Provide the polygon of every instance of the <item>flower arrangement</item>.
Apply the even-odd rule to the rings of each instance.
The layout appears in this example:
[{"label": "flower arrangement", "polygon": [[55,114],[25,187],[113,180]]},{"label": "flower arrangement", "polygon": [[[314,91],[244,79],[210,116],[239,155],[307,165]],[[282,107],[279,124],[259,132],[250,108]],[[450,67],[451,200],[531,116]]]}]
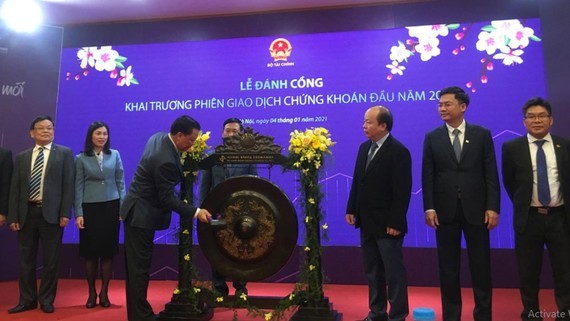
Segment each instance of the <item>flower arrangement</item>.
[{"label": "flower arrangement", "polygon": [[[178,304],[186,304],[192,306],[194,312],[202,314],[207,307],[201,303],[200,294],[202,287],[195,286],[192,281],[194,272],[192,258],[192,231],[193,225],[192,218],[188,217],[181,217],[180,221],[179,238],[179,280],[178,287],[173,291],[172,302]],[[185,203],[193,204],[193,187],[197,177],[199,167],[198,163],[205,158],[207,150],[211,147],[206,144],[210,136],[210,132],[203,133],[199,132],[197,139],[191,148],[181,154],[180,159],[184,174],[184,178],[181,185],[181,197]]]},{"label": "flower arrangement", "polygon": [[272,313],[264,315],[266,320],[279,319],[283,316],[284,311],[293,305],[301,305],[311,307],[319,306],[324,297],[322,288],[323,280],[321,265],[321,230],[326,240],[327,236],[328,223],[321,224],[323,217],[320,205],[323,195],[320,190],[319,179],[319,174],[323,164],[325,155],[332,155],[331,148],[335,143],[331,138],[330,132],[324,127],[308,128],[304,131],[295,130],[290,134],[289,157],[289,168],[300,170],[301,196],[301,202],[305,213],[304,222],[306,230],[305,245],[304,249],[306,257],[300,269],[300,279],[292,293],[280,303]]},{"label": "flower arrangement", "polygon": [[190,178],[195,180],[198,174],[198,163],[206,157],[206,153],[211,147],[207,145],[207,141],[209,140],[210,136],[210,132],[203,133],[200,131],[192,147],[191,147],[186,151],[182,152],[181,157],[181,163],[183,167],[184,173],[184,177],[187,178],[190,174]]},{"label": "flower arrangement", "polygon": [[329,131],[325,128],[321,127],[312,128],[301,131],[295,130],[290,133],[290,144],[288,150],[290,154],[289,158],[293,161],[292,168],[302,170],[304,174],[311,170],[318,170],[322,165],[323,158],[325,154],[331,154],[330,147],[335,144],[331,139]]}]

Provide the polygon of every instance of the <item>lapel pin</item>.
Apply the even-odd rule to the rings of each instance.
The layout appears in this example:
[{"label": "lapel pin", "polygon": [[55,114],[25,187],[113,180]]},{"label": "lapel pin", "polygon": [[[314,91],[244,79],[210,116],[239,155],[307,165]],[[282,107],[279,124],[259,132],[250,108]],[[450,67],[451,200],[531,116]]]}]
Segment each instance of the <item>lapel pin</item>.
[{"label": "lapel pin", "polygon": [[556,144],[556,147],[558,148],[562,147],[558,144]]},{"label": "lapel pin", "polygon": [[467,139],[466,138],[465,143],[469,143],[469,140]]}]

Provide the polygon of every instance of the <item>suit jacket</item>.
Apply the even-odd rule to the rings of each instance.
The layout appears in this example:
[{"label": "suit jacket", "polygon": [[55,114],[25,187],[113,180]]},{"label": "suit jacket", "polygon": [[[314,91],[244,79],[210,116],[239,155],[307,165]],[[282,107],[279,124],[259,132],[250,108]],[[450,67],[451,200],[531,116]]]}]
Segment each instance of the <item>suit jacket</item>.
[{"label": "suit jacket", "polygon": [[391,135],[389,135],[365,170],[367,157],[372,142],[369,140],[361,144],[357,156],[352,184],[347,207],[346,213],[356,215],[356,228],[360,228],[379,237],[387,237],[386,228],[390,227],[398,230],[403,234],[407,232],[407,221],[406,216],[411,195],[412,178],[411,169],[411,157],[408,149]]},{"label": "suit jacket", "polygon": [[[51,224],[59,224],[60,217],[71,218],[71,209],[74,197],[74,172],[73,155],[72,150],[62,145],[52,144],[47,163],[43,179],[42,206],[42,212],[45,220]],[[28,209],[29,185],[33,147],[22,152],[16,156],[11,183],[9,207],[8,223],[19,223],[21,229],[25,225]]]},{"label": "suit jacket", "polygon": [[13,168],[12,155],[11,151],[1,148],[0,149],[0,214],[7,216],[8,214],[8,206],[9,198],[10,182]]},{"label": "suit jacket", "polygon": [[156,230],[161,230],[169,227],[171,218],[171,212],[175,211],[181,215],[193,216],[198,208],[184,202],[176,195],[175,188],[182,180],[183,176],[179,154],[167,133],[157,133],[150,137],[145,147],[143,154],[139,163],[120,211],[123,220],[134,227]]},{"label": "suit jacket", "polygon": [[75,159],[75,202],[74,206],[75,210],[75,217],[83,216],[83,211],[82,204],[87,203],[104,202],[119,199],[123,201],[125,197],[124,171],[119,151],[111,149],[111,153],[107,154],[103,153],[103,171],[99,165],[96,156],[89,156],[84,153],[78,154]]},{"label": "suit jacket", "polygon": [[219,165],[213,166],[213,167],[202,172],[202,178],[200,188],[200,204],[202,203],[210,191],[220,183],[224,181],[229,178],[238,176],[247,175],[258,175],[257,166],[253,164],[228,164],[223,166]]},{"label": "suit jacket", "polygon": [[460,161],[458,162],[451,143],[446,125],[441,126],[426,134],[423,147],[422,180],[423,200],[424,210],[433,209],[437,212],[439,222],[448,223],[454,219],[459,196],[466,220],[471,224],[477,225],[485,223],[485,210],[492,210],[499,213],[500,207],[500,191],[494,146],[490,131],[483,127],[466,123],[464,138]]},{"label": "suit jacket", "polygon": [[[508,194],[513,204],[513,221],[515,230],[520,233],[524,232],[527,224],[532,195],[533,185],[533,169],[531,159],[528,139],[526,135],[504,143],[502,147],[502,163],[503,183]],[[551,135],[553,140],[558,172],[558,178],[560,182],[562,196],[565,202],[565,213],[568,221],[570,222],[570,207],[568,203],[570,200],[570,141],[561,137]]]}]

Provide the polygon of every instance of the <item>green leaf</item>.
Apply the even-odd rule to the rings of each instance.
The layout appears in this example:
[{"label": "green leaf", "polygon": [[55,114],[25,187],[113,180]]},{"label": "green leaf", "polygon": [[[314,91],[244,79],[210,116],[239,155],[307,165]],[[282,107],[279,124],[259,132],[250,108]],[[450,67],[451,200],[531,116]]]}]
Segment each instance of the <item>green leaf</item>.
[{"label": "green leaf", "polygon": [[138,85],[139,84],[138,80],[137,80],[134,78],[133,77],[130,81],[131,84],[135,84]]},{"label": "green leaf", "polygon": [[115,61],[116,65],[116,67],[123,69],[125,69],[124,65],[120,62],[119,61]]},{"label": "green leaf", "polygon": [[540,42],[541,40],[542,39],[534,35],[532,35],[528,38],[534,41]]},{"label": "green leaf", "polygon": [[447,28],[451,30],[454,30],[460,27],[460,24],[449,24],[451,25],[447,25]]},{"label": "green leaf", "polygon": [[511,38],[505,36],[505,46],[508,46],[511,41]]},{"label": "green leaf", "polygon": [[116,58],[115,61],[118,62],[123,62],[127,60],[127,58],[122,56],[120,56]]},{"label": "green leaf", "polygon": [[491,25],[488,25],[483,27],[482,26],[481,30],[489,32],[495,31],[497,29]]}]

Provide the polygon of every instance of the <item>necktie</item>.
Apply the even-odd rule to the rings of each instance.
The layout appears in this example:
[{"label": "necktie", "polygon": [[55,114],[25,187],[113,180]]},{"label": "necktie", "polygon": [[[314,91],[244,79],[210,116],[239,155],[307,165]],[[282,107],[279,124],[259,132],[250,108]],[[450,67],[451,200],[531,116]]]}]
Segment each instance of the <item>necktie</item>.
[{"label": "necktie", "polygon": [[30,178],[29,191],[29,200],[35,200],[39,198],[40,188],[43,169],[44,163],[44,147],[38,147],[38,154],[36,157],[32,170]]},{"label": "necktie", "polygon": [[546,162],[546,157],[544,151],[542,147],[545,141],[546,140],[537,140],[534,142],[537,146],[536,162],[537,166],[537,182],[538,198],[540,202],[543,206],[549,206],[551,198],[549,187],[548,176]]},{"label": "necktie", "polygon": [[456,158],[459,163],[461,156],[461,145],[459,139],[459,135],[460,131],[458,129],[454,129],[453,132],[454,136],[453,143],[453,147]]},{"label": "necktie", "polygon": [[376,150],[378,147],[377,143],[373,142],[369,150],[368,157],[367,155],[367,160],[365,169],[367,168],[373,158],[374,155]]}]

